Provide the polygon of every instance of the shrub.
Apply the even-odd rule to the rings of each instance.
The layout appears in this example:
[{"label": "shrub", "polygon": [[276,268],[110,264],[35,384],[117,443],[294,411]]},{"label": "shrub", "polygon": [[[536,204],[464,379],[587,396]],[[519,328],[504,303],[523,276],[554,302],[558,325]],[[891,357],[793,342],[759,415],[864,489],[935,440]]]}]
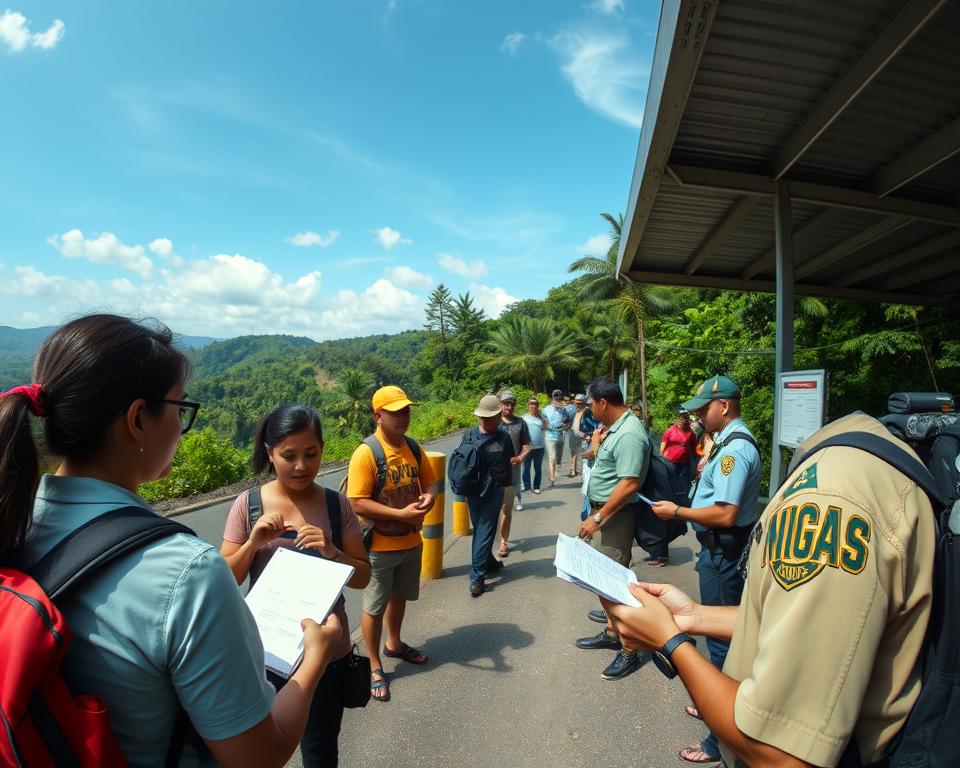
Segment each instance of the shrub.
[{"label": "shrub", "polygon": [[241,481],[251,474],[248,462],[250,452],[234,447],[229,438],[218,435],[210,426],[201,430],[189,433],[181,441],[169,476],[140,486],[140,494],[149,502],[170,498],[183,497],[215,489]]}]

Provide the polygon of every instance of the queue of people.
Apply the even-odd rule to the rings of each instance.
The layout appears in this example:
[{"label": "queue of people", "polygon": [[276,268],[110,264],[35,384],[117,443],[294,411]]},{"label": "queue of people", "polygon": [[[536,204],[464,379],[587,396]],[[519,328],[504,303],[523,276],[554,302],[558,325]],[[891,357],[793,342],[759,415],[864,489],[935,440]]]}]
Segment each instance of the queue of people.
[{"label": "queue of people", "polygon": [[[704,722],[707,735],[677,752],[685,762],[793,766],[875,763],[886,755],[919,692],[916,663],[929,619],[934,539],[930,501],[916,484],[885,461],[852,447],[819,448],[820,441],[847,432],[872,435],[911,460],[916,457],[872,418],[857,413],[820,430],[798,449],[804,458],[758,517],[761,464],[756,440],[741,417],[742,392],[732,379],[719,375],[708,378],[682,406],[659,446],[660,453],[693,483],[689,505],[655,498],[650,506],[657,519],[692,523],[698,543],[699,602],[668,584],[645,582],[630,587],[641,609],[601,601],[586,617],[605,626],[598,634],[575,640],[578,649],[616,651],[600,677],[620,681],[652,659],[668,678],[679,674],[693,701],[684,712]],[[419,597],[423,521],[441,489],[423,449],[407,435],[413,403],[399,387],[384,386],[371,399],[377,428],[352,454],[344,493],[325,490],[315,482],[323,456],[323,433],[318,413],[302,405],[282,405],[262,417],[255,432],[252,464],[262,482],[239,495],[228,513],[220,552],[184,530],[161,536],[109,562],[61,603],[74,637],[63,671],[79,691],[96,691],[106,702],[116,743],[129,765],[178,764],[283,765],[299,744],[304,766],[335,766],[353,652],[343,598],[322,624],[303,620],[303,661],[287,680],[266,671],[258,629],[235,585],[256,581],[274,554],[284,547],[352,566],[348,588],[364,590],[361,631],[370,667],[370,696],[379,703],[391,700],[382,655],[422,666],[429,658],[401,638],[406,605]],[[33,565],[94,519],[132,509],[151,512],[136,488],[169,473],[179,438],[190,429],[200,406],[186,394],[189,362],[173,345],[171,331],[112,315],[92,315],[69,322],[46,339],[36,356],[32,384],[0,394],[0,554]],[[657,445],[614,379],[601,375],[570,402],[558,389],[542,412],[535,397],[520,418],[510,389],[481,397],[463,444],[475,447],[480,478],[466,498],[473,527],[469,594],[479,598],[510,552],[511,521],[525,490],[540,493],[540,461],[546,452],[551,486],[558,477],[564,441],[570,450],[570,477],[583,471],[585,500],[578,535],[624,567],[631,563],[638,503]],[[63,460],[55,472],[41,476],[31,417],[41,419],[45,446]],[[693,417],[711,443],[699,464]],[[710,660],[693,650],[694,634],[705,635]],[[851,632],[809,632],[810,627],[847,625]]]}]

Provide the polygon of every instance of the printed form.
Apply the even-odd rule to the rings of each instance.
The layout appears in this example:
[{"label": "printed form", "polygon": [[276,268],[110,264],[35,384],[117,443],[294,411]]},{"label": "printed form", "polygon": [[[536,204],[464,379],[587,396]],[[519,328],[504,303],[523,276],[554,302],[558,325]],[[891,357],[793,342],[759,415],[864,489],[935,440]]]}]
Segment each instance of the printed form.
[{"label": "printed form", "polygon": [[332,609],[354,571],[354,567],[282,548],[277,550],[246,597],[246,601],[257,624],[265,652],[265,667],[284,677],[289,677],[302,660],[303,646],[303,633],[299,623],[307,617],[319,623],[323,621]]},{"label": "printed form", "polygon": [[640,581],[633,572],[596,550],[581,539],[568,536],[560,533],[557,541],[555,563],[558,577],[580,586],[612,601],[634,607],[641,607],[641,603],[629,592],[628,585]]}]

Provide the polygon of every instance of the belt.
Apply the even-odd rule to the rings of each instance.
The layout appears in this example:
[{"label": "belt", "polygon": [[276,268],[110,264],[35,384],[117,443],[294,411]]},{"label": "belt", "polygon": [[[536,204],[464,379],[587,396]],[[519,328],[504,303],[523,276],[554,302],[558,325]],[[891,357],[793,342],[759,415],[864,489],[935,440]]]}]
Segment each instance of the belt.
[{"label": "belt", "polygon": [[743,526],[709,530],[705,531],[696,531],[696,538],[702,546],[712,552],[720,551],[733,553],[737,558],[748,540],[753,526]]},{"label": "belt", "polygon": [[604,506],[606,502],[602,502],[590,500],[589,505],[591,509],[599,510]]}]

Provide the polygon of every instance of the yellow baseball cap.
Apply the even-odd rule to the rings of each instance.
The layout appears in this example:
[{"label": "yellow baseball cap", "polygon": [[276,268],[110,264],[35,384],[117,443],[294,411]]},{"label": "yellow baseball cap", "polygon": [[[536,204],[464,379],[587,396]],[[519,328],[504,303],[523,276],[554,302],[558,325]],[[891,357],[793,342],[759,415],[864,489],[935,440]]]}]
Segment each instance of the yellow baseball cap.
[{"label": "yellow baseball cap", "polygon": [[411,401],[400,387],[394,386],[384,386],[379,389],[373,394],[372,401],[372,407],[374,412],[381,410],[393,411],[397,411],[409,406],[417,405],[417,403]]}]

